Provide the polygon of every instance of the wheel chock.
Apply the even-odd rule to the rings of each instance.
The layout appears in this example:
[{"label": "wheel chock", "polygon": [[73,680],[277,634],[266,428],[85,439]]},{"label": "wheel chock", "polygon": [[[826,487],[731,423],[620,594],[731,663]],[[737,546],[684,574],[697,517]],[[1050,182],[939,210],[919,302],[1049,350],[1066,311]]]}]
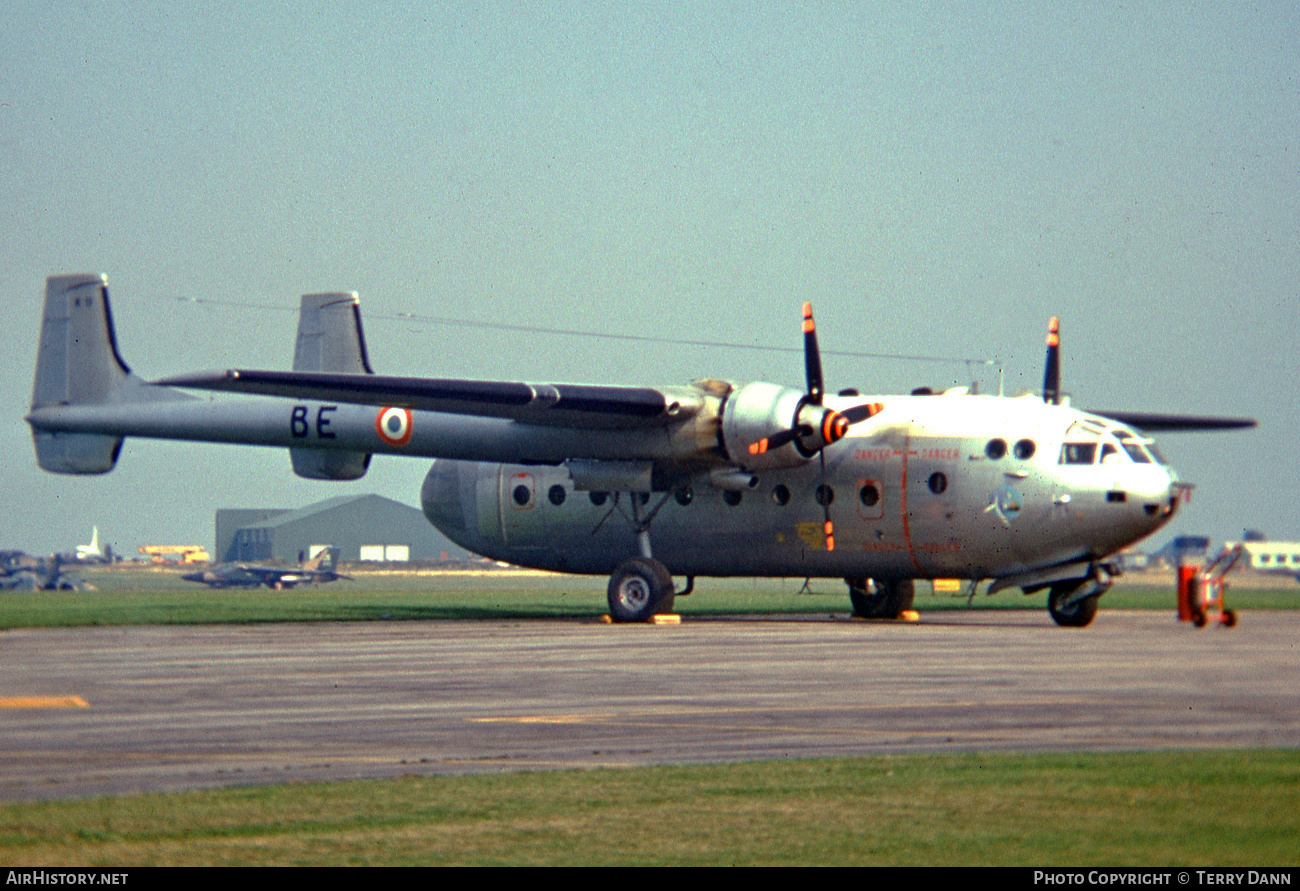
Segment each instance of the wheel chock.
[{"label": "wheel chock", "polygon": [[915,610],[904,610],[895,618],[867,618],[854,615],[851,618],[858,621],[873,623],[919,623],[919,612]]},{"label": "wheel chock", "polygon": [[[681,625],[681,617],[677,614],[656,614],[641,624],[660,625]],[[613,624],[613,620],[611,616],[607,614],[600,615],[600,622],[604,624]]]}]

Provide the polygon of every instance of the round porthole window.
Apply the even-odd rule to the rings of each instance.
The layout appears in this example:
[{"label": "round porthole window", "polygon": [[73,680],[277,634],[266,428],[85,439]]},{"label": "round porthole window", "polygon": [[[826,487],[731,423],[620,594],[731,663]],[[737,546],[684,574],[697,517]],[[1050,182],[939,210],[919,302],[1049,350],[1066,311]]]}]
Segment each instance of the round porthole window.
[{"label": "round porthole window", "polygon": [[928,480],[928,486],[931,492],[935,494],[942,494],[948,488],[948,482],[945,474],[941,472],[936,472],[931,474]]},{"label": "round porthole window", "polygon": [[1014,450],[1014,454],[1017,459],[1026,460],[1030,458],[1035,454],[1036,448],[1035,444],[1032,440],[1026,439],[1021,439],[1015,445]]},{"label": "round porthole window", "polygon": [[1005,456],[1007,451],[1007,444],[1005,440],[998,438],[990,440],[986,445],[985,450],[986,457],[992,460],[999,460]]},{"label": "round porthole window", "polygon": [[564,503],[567,494],[564,486],[557,484],[550,487],[548,491],[548,499],[554,506],[559,506]]}]

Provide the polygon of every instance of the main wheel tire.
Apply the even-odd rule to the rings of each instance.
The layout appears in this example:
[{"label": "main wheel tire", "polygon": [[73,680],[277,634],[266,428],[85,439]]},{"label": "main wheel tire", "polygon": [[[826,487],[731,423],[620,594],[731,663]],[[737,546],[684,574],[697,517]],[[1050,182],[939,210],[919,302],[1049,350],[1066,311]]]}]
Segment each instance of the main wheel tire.
[{"label": "main wheel tire", "polygon": [[1080,586],[1089,582],[1075,582],[1053,585],[1050,590],[1048,601],[1049,612],[1056,623],[1063,627],[1084,627],[1090,624],[1095,616],[1098,606],[1099,594],[1092,595],[1067,606],[1066,602]]},{"label": "main wheel tire", "polygon": [[611,577],[607,591],[610,616],[616,622],[646,622],[656,613],[671,609],[674,600],[671,574],[663,564],[656,560],[642,557],[632,557],[622,563]]},{"label": "main wheel tire", "polygon": [[875,580],[876,594],[869,593],[867,580],[859,579],[847,580],[854,615],[870,619],[897,619],[904,610],[911,609],[914,601],[914,581],[910,579],[892,580]]}]

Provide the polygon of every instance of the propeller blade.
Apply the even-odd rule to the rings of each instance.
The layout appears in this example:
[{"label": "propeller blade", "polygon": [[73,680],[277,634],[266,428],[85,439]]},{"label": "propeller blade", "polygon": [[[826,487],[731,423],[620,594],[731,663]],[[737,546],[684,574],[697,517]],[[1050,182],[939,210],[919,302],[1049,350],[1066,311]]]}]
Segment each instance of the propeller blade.
[{"label": "propeller blade", "polygon": [[749,445],[748,450],[751,455],[763,454],[768,451],[777,449],[794,440],[799,434],[799,428],[791,428],[777,433]]},{"label": "propeller blade", "polygon": [[823,400],[824,384],[822,368],[814,321],[810,302],[805,302],[802,307],[806,377],[808,395],[810,403],[821,406]]},{"label": "propeller blade", "polygon": [[824,518],[824,533],[827,552],[832,552],[834,548],[834,530],[829,508],[832,498],[830,489],[825,486],[826,472],[825,454],[823,450],[820,455],[821,473],[821,481],[818,487],[819,494],[825,492],[824,497],[817,498],[823,504]]},{"label": "propeller blade", "polygon": [[846,418],[850,424],[854,424],[872,417],[881,412],[885,406],[881,403],[870,403],[851,407],[842,411],[842,416]]},{"label": "propeller blade", "polygon": [[1046,340],[1047,348],[1043,392],[1043,402],[1055,405],[1060,403],[1060,349],[1059,320],[1056,316],[1049,319],[1049,328]]}]

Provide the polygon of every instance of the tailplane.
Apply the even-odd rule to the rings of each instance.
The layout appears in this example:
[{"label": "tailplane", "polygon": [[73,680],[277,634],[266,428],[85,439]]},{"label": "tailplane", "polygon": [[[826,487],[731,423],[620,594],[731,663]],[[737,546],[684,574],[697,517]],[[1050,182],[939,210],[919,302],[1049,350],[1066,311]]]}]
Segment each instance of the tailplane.
[{"label": "tailplane", "polygon": [[195,398],[170,388],[151,385],[134,375],[119,353],[113,324],[106,277],[101,274],[74,274],[48,277],[29,420],[39,465],[47,471],[68,474],[99,474],[113,469],[123,442],[122,435],[61,430],[50,418],[83,410],[105,410],[137,403],[188,400]]},{"label": "tailplane", "polygon": [[[132,383],[138,383],[118,352],[109,303],[106,277],[100,274],[79,274],[48,277],[32,400],[32,410],[48,406],[109,404],[125,401]],[[105,473],[115,466],[123,438],[104,434],[64,433],[34,430],[33,435],[38,464],[47,471],[72,474]]]}]

